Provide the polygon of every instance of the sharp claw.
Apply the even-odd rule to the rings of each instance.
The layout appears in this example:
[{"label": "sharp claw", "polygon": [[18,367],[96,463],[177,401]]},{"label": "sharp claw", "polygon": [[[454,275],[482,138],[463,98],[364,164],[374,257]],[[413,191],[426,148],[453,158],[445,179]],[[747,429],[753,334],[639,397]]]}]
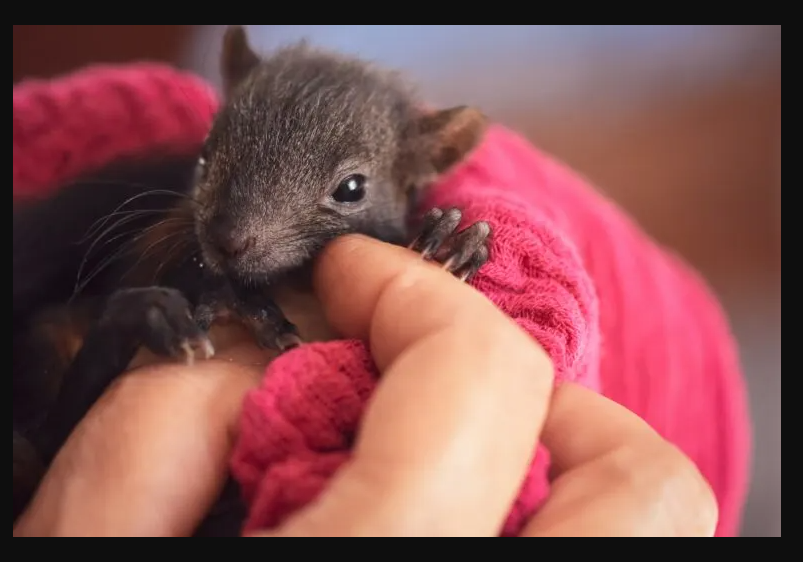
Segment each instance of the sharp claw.
[{"label": "sharp claw", "polygon": [[184,353],[185,357],[185,363],[189,366],[193,366],[195,358],[195,353],[189,341],[183,341],[180,346]]},{"label": "sharp claw", "polygon": [[421,253],[422,259],[427,260],[434,258],[435,254],[436,254],[438,249],[435,242],[429,244],[425,247]]},{"label": "sharp claw", "polygon": [[205,360],[207,360],[214,356],[215,352],[214,347],[209,339],[205,337],[194,340],[186,340],[181,343],[180,347],[184,354],[185,358],[185,363],[189,366],[194,365],[196,358],[199,354]]},{"label": "sharp claw", "polygon": [[421,257],[425,260],[432,256],[433,251],[431,243],[424,247],[423,249],[419,250],[418,247],[421,242],[421,238],[419,237],[411,243],[408,247],[408,249],[413,251],[419,253]]},{"label": "sharp claw", "polygon": [[447,271],[450,271],[454,264],[455,260],[454,256],[450,256],[443,264],[441,268]]},{"label": "sharp claw", "polygon": [[204,338],[201,344],[201,348],[204,354],[204,359],[209,359],[214,356],[215,350],[213,345],[209,339]]},{"label": "sharp claw", "polygon": [[276,343],[280,351],[284,351],[300,346],[304,341],[298,336],[294,334],[282,334],[276,338]]},{"label": "sharp claw", "polygon": [[[441,268],[452,273],[462,282],[470,281],[487,259],[487,243],[486,239],[491,233],[490,225],[484,221],[477,222],[467,230],[460,232],[457,229],[462,219],[462,213],[457,208],[452,208],[446,211],[432,209],[425,220],[424,230],[407,248],[419,253],[424,261],[435,260],[441,263],[441,254],[446,253],[447,257],[442,263]],[[441,247],[451,239],[451,247],[449,252],[441,252]],[[474,248],[475,252],[466,260],[462,258],[468,257],[470,248]],[[440,221],[450,221],[445,224]],[[436,240],[442,236],[443,240]],[[479,244],[479,249],[474,247]]]}]

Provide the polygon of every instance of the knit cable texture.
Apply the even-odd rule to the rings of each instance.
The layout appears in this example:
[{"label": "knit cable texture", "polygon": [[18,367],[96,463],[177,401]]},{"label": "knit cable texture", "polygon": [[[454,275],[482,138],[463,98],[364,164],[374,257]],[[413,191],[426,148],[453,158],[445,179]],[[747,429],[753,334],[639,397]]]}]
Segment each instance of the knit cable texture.
[{"label": "knit cable texture", "polygon": [[[633,410],[692,457],[713,486],[720,505],[719,537],[736,534],[747,485],[750,437],[742,377],[728,327],[714,297],[694,272],[643,234],[618,208],[595,192],[583,179],[505,128],[493,126],[483,144],[464,165],[435,186],[423,207],[456,205],[463,208],[466,222],[486,220],[493,226],[492,258],[472,283],[538,341],[550,355],[559,381],[574,381],[601,392]],[[48,81],[33,81],[13,87],[13,196],[43,194],[84,171],[147,148],[163,147],[167,150],[196,146],[206,135],[218,103],[215,92],[199,78],[156,64],[92,67]],[[335,341],[306,345],[283,355],[269,365],[261,386],[246,397],[232,467],[251,508],[245,531],[275,525],[316,497],[348,456],[362,413],[376,383],[375,367],[362,341]],[[501,534],[515,535],[548,495],[548,452],[535,442],[533,465]]]}]

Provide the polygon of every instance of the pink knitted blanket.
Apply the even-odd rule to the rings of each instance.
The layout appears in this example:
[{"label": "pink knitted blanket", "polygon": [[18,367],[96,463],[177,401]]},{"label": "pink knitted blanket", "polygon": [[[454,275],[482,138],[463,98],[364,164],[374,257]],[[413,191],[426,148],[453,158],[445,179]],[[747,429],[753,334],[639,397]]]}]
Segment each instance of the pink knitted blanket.
[{"label": "pink knitted blanket", "polygon": [[[469,161],[434,188],[424,207],[460,205],[468,222],[487,219],[494,229],[492,259],[473,284],[541,343],[553,359],[558,378],[586,384],[631,409],[692,457],[712,484],[721,507],[717,536],[736,535],[747,488],[750,436],[744,386],[731,335],[717,301],[693,271],[648,238],[624,214],[572,172],[509,131],[496,125]],[[190,147],[203,140],[218,102],[215,91],[195,77],[156,64],[90,68],[54,80],[29,82],[13,88],[13,197],[43,192],[87,169],[150,146]],[[241,435],[231,464],[251,509],[245,530],[274,525],[316,496],[349,454],[349,444],[375,383],[374,366],[362,342],[338,341],[302,346],[269,365],[263,384],[245,400]],[[502,534],[514,535],[548,495],[548,454],[541,447]]]}]

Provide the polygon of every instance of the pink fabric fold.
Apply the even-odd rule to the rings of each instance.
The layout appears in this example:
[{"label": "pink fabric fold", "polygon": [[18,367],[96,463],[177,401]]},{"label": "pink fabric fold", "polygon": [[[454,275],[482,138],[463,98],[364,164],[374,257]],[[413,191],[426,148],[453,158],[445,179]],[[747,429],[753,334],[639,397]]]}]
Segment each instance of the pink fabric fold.
[{"label": "pink fabric fold", "polygon": [[[487,219],[493,228],[492,258],[473,284],[544,347],[553,360],[559,380],[574,381],[601,392],[634,411],[691,456],[714,487],[721,508],[717,536],[736,535],[747,488],[750,436],[744,384],[733,340],[717,300],[695,272],[648,237],[619,210],[579,176],[504,127],[494,126],[481,146],[465,164],[436,185],[422,207],[459,205],[467,223]],[[157,65],[98,66],[52,80],[27,83],[14,87],[13,150],[14,197],[45,193],[58,183],[125,154],[156,146],[176,151],[197,144],[205,136],[218,102],[214,91],[197,77]],[[243,407],[241,434],[231,464],[251,509],[245,530],[274,526],[317,496],[347,457],[363,411],[377,381],[374,366],[362,342],[336,341],[303,346],[277,359],[268,368],[261,386],[248,395]],[[535,442],[533,465],[501,534],[514,536],[548,496],[548,452]]]}]

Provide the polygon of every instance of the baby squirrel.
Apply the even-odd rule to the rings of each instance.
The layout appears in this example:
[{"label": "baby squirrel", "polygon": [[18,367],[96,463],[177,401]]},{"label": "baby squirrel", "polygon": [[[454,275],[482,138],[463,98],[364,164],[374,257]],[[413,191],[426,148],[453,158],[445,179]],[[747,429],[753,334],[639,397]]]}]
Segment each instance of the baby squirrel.
[{"label": "baby squirrel", "polygon": [[[487,121],[479,110],[463,106],[440,110],[428,109],[400,76],[357,59],[312,48],[303,42],[262,57],[253,50],[242,26],[230,26],[225,33],[221,59],[224,101],[201,148],[193,155],[166,155],[124,161],[57,190],[53,196],[14,208],[14,292],[13,447],[14,521],[27,504],[47,466],[86,412],[143,347],[155,354],[189,360],[212,357],[214,349],[207,332],[218,319],[232,317],[246,326],[262,347],[282,352],[303,343],[302,335],[277,304],[272,291],[283,283],[304,281],[310,262],[331,239],[352,232],[409,247],[468,281],[489,258],[490,225],[482,221],[458,231],[462,216],[458,209],[431,209],[416,226],[413,220],[421,191],[466,158],[482,139]],[[130,233],[114,232],[123,222]]]}]

